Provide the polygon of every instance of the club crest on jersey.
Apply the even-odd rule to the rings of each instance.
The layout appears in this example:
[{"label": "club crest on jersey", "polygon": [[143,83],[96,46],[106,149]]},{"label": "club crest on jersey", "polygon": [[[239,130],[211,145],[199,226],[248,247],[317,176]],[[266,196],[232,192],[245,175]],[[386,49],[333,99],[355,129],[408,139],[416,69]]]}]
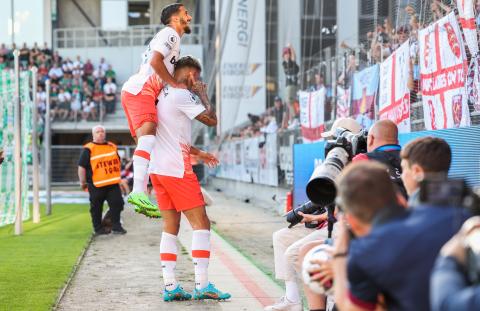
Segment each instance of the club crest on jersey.
[{"label": "club crest on jersey", "polygon": [[177,41],[177,39],[175,35],[171,35],[168,39],[169,42],[173,44]]}]

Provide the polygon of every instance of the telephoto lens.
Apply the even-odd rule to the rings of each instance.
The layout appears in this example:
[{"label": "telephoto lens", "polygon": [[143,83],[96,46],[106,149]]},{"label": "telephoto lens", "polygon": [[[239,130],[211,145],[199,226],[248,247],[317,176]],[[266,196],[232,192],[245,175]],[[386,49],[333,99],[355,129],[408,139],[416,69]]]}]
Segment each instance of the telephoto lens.
[{"label": "telephoto lens", "polygon": [[323,213],[325,212],[325,208],[321,206],[317,205],[310,201],[308,201],[287,213],[286,218],[287,222],[291,224],[287,227],[290,228],[296,225],[302,221],[303,217],[297,213],[301,212],[305,214]]}]

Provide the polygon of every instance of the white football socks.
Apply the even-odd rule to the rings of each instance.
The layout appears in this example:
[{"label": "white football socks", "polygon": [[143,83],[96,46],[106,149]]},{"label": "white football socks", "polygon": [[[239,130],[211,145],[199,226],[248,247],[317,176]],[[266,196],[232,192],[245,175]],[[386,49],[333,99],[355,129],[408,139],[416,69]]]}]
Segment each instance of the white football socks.
[{"label": "white football socks", "polygon": [[164,232],[162,232],[161,240],[160,245],[160,257],[162,266],[162,270],[165,287],[168,291],[174,290],[177,286],[177,283],[175,275],[175,270],[177,255],[177,236]]},{"label": "white football socks", "polygon": [[196,289],[202,289],[208,285],[208,269],[210,254],[210,230],[194,230],[192,240],[192,256],[194,264],[195,276],[195,283]]},{"label": "white football socks", "polygon": [[148,167],[150,160],[150,154],[154,147],[155,143],[155,135],[143,135],[138,140],[138,144],[133,156],[133,176],[134,174],[133,183],[133,192],[145,192],[145,181],[148,171]]}]

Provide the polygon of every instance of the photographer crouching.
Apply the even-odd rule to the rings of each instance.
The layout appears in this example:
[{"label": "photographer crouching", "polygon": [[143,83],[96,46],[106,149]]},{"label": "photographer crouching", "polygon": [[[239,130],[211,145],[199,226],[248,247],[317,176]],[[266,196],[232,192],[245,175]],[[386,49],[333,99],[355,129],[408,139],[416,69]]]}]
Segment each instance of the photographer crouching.
[{"label": "photographer crouching", "polygon": [[[451,151],[449,145],[442,139],[431,137],[423,137],[410,142],[401,153],[403,173],[402,178],[409,195],[419,196],[418,204],[407,210],[399,205],[394,185],[385,166],[374,161],[353,163],[344,170],[337,181],[338,189],[337,203],[344,213],[343,219],[336,225],[338,234],[335,242],[331,261],[333,266],[334,296],[338,310],[373,310],[378,307],[386,306],[389,310],[430,310],[429,295],[429,278],[436,258],[443,244],[453,236],[470,213],[460,204],[454,204],[448,198],[457,192],[430,191],[436,189],[449,189],[444,187],[451,160]],[[325,281],[321,273],[311,278]],[[357,237],[352,240],[350,236],[350,231]],[[442,177],[443,181],[438,184],[437,180]]]},{"label": "photographer crouching", "polygon": [[[273,240],[275,271],[276,278],[285,281],[286,293],[276,304],[266,307],[265,310],[275,311],[279,310],[299,311],[303,310],[298,282],[299,273],[297,264],[300,247],[308,243],[314,241],[323,241],[327,239],[328,235],[327,225],[328,213],[325,206],[318,205],[311,202],[307,202],[287,215],[287,219],[290,223],[289,228],[283,228],[273,233]],[[335,135],[337,131],[346,132],[355,135],[360,135],[362,129],[360,125],[354,120],[350,118],[340,118],[334,122],[330,131],[323,133],[322,136],[326,137],[330,137]],[[306,292],[307,296],[312,295],[312,293]],[[326,308],[323,303],[322,309]],[[343,165],[339,170],[343,169]]]}]

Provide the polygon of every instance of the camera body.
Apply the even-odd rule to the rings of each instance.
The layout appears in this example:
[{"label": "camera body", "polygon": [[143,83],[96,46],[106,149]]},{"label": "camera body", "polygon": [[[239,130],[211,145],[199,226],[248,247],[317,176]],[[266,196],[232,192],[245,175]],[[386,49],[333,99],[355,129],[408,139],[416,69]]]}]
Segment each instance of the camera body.
[{"label": "camera body", "polygon": [[313,202],[320,205],[327,205],[333,203],[337,194],[335,182],[334,181],[343,169],[352,159],[357,154],[367,152],[367,131],[362,131],[355,134],[343,128],[337,128],[335,139],[327,141],[325,147],[325,161],[320,165],[316,167],[306,188],[307,197]]}]

